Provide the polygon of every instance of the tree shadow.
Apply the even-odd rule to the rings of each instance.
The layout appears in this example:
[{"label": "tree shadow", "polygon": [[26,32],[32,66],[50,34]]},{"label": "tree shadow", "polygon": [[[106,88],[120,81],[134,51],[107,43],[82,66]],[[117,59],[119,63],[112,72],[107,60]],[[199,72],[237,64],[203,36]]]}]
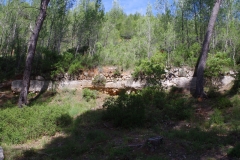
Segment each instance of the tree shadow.
[{"label": "tree shadow", "polygon": [[[56,94],[55,89],[55,87],[52,81],[43,81],[43,85],[41,87],[40,91],[36,93],[38,94],[32,98],[29,99],[30,105],[39,100],[42,95],[46,94],[46,97],[51,97],[55,95]],[[33,88],[36,86],[32,86]],[[45,93],[49,92],[48,93],[48,94]],[[44,104],[44,101],[43,102]]]},{"label": "tree shadow", "polygon": [[[149,116],[148,124],[140,128],[129,128],[127,129],[116,127],[109,121],[103,121],[102,116],[105,111],[104,109],[90,110],[76,117],[73,121],[69,121],[69,115],[59,119],[59,123],[65,125],[61,125],[63,133],[58,136],[53,136],[51,141],[44,145],[42,149],[29,149],[24,151],[22,155],[13,159],[24,160],[32,159],[36,160],[49,159],[49,160],[56,159],[63,160],[72,159],[130,159],[145,159],[155,157],[169,159],[205,159],[209,158],[222,159],[234,159],[234,157],[229,157],[223,154],[222,148],[227,148],[227,146],[237,146],[237,144],[240,140],[239,131],[233,131],[229,132],[221,127],[209,128],[208,130],[204,130],[197,127],[190,127],[186,125],[180,125],[182,121],[178,120],[173,122],[164,118],[162,112],[155,108]],[[164,143],[153,151],[151,151],[144,147],[146,141],[149,137],[160,135],[164,137]],[[177,93],[173,92],[169,94],[172,98]]]}]

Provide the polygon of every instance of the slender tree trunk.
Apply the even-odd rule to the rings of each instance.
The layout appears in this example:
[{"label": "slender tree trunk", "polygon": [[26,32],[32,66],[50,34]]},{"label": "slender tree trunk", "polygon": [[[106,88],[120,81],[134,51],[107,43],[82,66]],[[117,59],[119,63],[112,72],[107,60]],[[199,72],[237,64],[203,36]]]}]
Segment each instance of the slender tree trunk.
[{"label": "slender tree trunk", "polygon": [[30,79],[30,75],[35,52],[38,38],[43,22],[46,16],[46,12],[48,4],[50,0],[41,0],[40,8],[40,12],[37,18],[36,24],[34,29],[31,35],[28,48],[28,54],[26,60],[25,68],[23,76],[22,87],[19,98],[18,105],[20,107],[27,104],[27,96],[29,87]]},{"label": "slender tree trunk", "polygon": [[208,26],[207,31],[205,35],[204,41],[202,47],[201,57],[198,65],[197,72],[196,92],[195,95],[198,97],[203,97],[205,95],[204,90],[204,71],[206,64],[207,56],[209,49],[209,45],[210,41],[214,26],[218,14],[220,7],[220,3],[221,5],[222,0],[216,0],[215,4],[212,11]]}]

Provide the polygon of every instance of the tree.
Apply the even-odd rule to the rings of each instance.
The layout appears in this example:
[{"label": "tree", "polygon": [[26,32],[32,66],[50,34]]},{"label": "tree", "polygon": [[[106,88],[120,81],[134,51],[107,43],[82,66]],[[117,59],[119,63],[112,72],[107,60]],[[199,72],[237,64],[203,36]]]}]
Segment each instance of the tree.
[{"label": "tree", "polygon": [[37,18],[35,27],[31,35],[28,47],[28,54],[26,60],[25,68],[23,76],[22,87],[19,98],[18,105],[20,107],[27,104],[27,96],[29,87],[31,70],[32,66],[33,59],[35,54],[36,47],[38,39],[39,33],[43,24],[44,20],[46,16],[46,12],[48,4],[50,0],[41,0],[40,8],[40,12]]},{"label": "tree", "polygon": [[211,15],[208,26],[207,31],[205,35],[204,41],[202,47],[201,55],[198,66],[197,71],[196,91],[195,95],[198,97],[203,97],[205,96],[204,89],[204,71],[206,64],[207,57],[209,49],[209,45],[211,37],[215,23],[220,7],[222,0],[216,0]]}]

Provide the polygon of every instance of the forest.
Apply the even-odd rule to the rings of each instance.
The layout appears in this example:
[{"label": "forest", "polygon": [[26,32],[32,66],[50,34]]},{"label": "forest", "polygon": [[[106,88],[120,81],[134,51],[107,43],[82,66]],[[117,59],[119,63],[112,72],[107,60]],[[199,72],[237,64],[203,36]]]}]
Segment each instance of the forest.
[{"label": "forest", "polygon": [[[0,0],[0,145],[3,149],[5,159],[103,159],[136,160],[145,159],[149,160],[182,159],[196,160],[201,159],[240,159],[240,80],[240,29],[240,0],[157,0],[154,4],[148,3],[146,7],[146,13],[127,14],[118,0],[113,0],[111,9],[107,12],[101,0],[28,0]],[[105,66],[115,66],[119,69],[115,72],[132,70],[132,76],[137,79],[143,76],[152,83],[147,87],[129,94],[124,92],[116,96],[111,96],[101,92],[87,88],[80,90],[63,89],[37,93],[25,92],[29,102],[20,104],[22,94],[14,93],[7,87],[2,85],[20,78],[26,81],[25,72],[32,76],[41,76],[48,80],[56,81],[60,74],[76,75],[81,71]],[[202,78],[207,82],[204,86],[204,94],[194,95],[175,87],[168,91],[164,91],[159,80],[163,77],[165,71],[176,67],[181,68],[186,67],[194,70],[193,77]],[[227,91],[220,92],[214,82],[230,71],[236,72],[235,80]],[[46,2],[46,14],[43,19],[36,42],[36,49],[32,49],[33,61],[28,69],[27,65],[30,54],[33,35],[36,35],[37,18],[44,9],[42,2]],[[217,3],[219,7],[212,27],[211,22]],[[149,140],[163,138],[161,142],[153,143]],[[201,59],[205,53],[206,66],[201,63]],[[211,26],[213,32],[208,34]]]}]

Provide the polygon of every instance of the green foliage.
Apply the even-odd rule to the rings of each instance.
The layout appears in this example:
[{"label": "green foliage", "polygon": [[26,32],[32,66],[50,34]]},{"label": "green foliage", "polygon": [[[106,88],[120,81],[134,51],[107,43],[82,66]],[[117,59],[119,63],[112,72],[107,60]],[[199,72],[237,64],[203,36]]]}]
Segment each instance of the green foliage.
[{"label": "green foliage", "polygon": [[140,94],[141,95],[141,99],[142,99],[146,106],[151,107],[155,107],[161,110],[164,109],[168,102],[166,101],[167,95],[164,91],[160,90],[158,89],[160,88],[151,88],[149,87],[142,90],[142,91],[137,94]]},{"label": "green foliage", "polygon": [[126,95],[128,94],[122,94],[116,98],[111,97],[106,100],[103,106],[106,108],[103,117],[104,120],[109,120],[113,122],[115,126],[118,126],[126,128],[133,127],[144,126],[147,121],[154,121],[155,117],[146,117],[154,114],[149,113],[153,110],[157,110],[154,112],[158,113],[157,117],[161,119],[182,120],[189,119],[193,113],[193,109],[190,102],[185,99],[178,96],[169,95],[169,96],[158,88],[147,88],[134,94]]},{"label": "green foliage", "polygon": [[61,59],[61,56],[56,52],[43,47],[38,47],[36,52],[35,59],[33,65],[33,67],[32,72],[36,74],[40,74],[41,76],[42,72],[44,74],[50,74],[51,72],[51,71],[55,70],[55,65],[57,65]]},{"label": "green foliage", "polygon": [[121,71],[120,73],[119,69],[115,69],[113,73],[113,76],[116,77],[117,77],[121,75]]},{"label": "green foliage", "polygon": [[89,131],[86,135],[86,138],[88,141],[94,143],[92,142],[97,143],[104,141],[106,141],[108,138],[105,132],[100,130],[91,130],[93,131]]},{"label": "green foliage", "polygon": [[84,89],[83,90],[83,98],[86,99],[87,103],[88,102],[92,99],[96,99],[98,94],[97,91],[91,90],[86,88]]},{"label": "green foliage", "polygon": [[238,72],[236,77],[235,78],[234,83],[232,87],[229,92],[229,93],[233,95],[236,94],[240,94],[240,69],[238,69]]},{"label": "green foliage", "polygon": [[211,87],[207,93],[208,98],[217,98],[222,97],[222,94],[219,92],[213,87]]},{"label": "green foliage", "polygon": [[79,62],[73,61],[73,62],[70,66],[68,70],[68,73],[72,75],[75,75],[73,74],[78,73],[79,70],[84,68],[83,67],[81,64],[81,62],[77,61]]},{"label": "green foliage", "polygon": [[166,105],[163,110],[163,115],[167,118],[174,120],[182,120],[189,119],[193,113],[193,107],[192,109],[191,103],[184,98],[179,97],[175,98],[175,99],[171,97],[168,101],[169,101]]},{"label": "green foliage", "polygon": [[215,78],[219,77],[219,75],[224,73],[231,64],[231,59],[227,57],[227,54],[225,53],[218,52],[215,54],[210,54],[207,60],[206,66],[207,64],[207,66],[204,73],[205,76],[211,78]]},{"label": "green foliage", "polygon": [[192,44],[189,49],[187,53],[188,53],[187,58],[187,63],[190,65],[188,66],[195,67],[195,65],[196,65],[199,54],[200,54],[201,46],[200,44],[195,42],[195,43]]},{"label": "green foliage", "polygon": [[218,125],[220,125],[224,123],[224,116],[223,118],[222,113],[219,109],[215,109],[213,114],[211,115],[210,119],[210,123],[214,123]]},{"label": "green foliage", "polygon": [[2,57],[0,56],[0,82],[4,81],[10,78],[15,74],[16,70],[16,62],[15,57]]},{"label": "green foliage", "polygon": [[85,68],[91,68],[96,67],[99,63],[99,56],[100,55],[96,54],[92,56],[88,55],[80,55],[74,56],[73,53],[68,52],[64,52],[61,56],[59,60],[55,65],[54,63],[54,70],[52,71],[52,75],[53,77],[67,72],[71,75],[77,74],[79,71]]},{"label": "green foliage", "polygon": [[133,76],[136,78],[142,78],[140,79],[146,78],[148,82],[148,83],[153,84],[158,84],[160,83],[159,79],[160,81],[161,76],[164,72],[164,64],[166,57],[165,55],[160,53],[156,53],[149,59],[145,59],[140,61],[136,66],[134,70]]},{"label": "green foliage", "polygon": [[121,146],[122,147],[115,148],[115,147],[110,149],[109,153],[110,151],[110,159],[114,159],[114,157],[118,157],[122,159],[125,159],[127,156],[128,158],[131,151],[131,148],[130,147],[126,147],[125,145],[125,147]]},{"label": "green foliage", "polygon": [[130,128],[135,127],[139,127],[144,125],[145,115],[145,107],[144,102],[141,97],[137,94],[131,94],[129,95],[125,94],[121,94],[118,98],[114,99],[114,98],[107,98],[103,106],[106,110],[103,115],[103,119],[105,120],[109,120],[113,122],[115,126],[119,127]]},{"label": "green foliage", "polygon": [[0,143],[14,144],[23,143],[31,139],[35,139],[40,137],[44,135],[52,135],[61,130],[61,127],[65,127],[67,125],[71,124],[72,120],[67,113],[67,107],[62,107],[54,106],[48,107],[45,105],[35,105],[31,107],[25,107],[21,109],[16,107],[12,108],[8,108],[1,110],[0,119],[1,119],[0,124],[1,128],[0,133]]},{"label": "green foliage", "polygon": [[74,57],[73,54],[72,54],[68,52],[64,52],[59,61],[54,66],[55,70],[53,72],[52,70],[52,75],[53,77],[58,75],[61,74],[66,73],[69,68]]},{"label": "green foliage", "polygon": [[240,158],[240,144],[239,143],[233,148],[232,148],[228,151],[228,155],[229,157]]},{"label": "green foliage", "polygon": [[102,75],[96,75],[93,80],[92,83],[95,87],[98,87],[105,86],[106,82],[106,78]]},{"label": "green foliage", "polygon": [[56,125],[60,127],[66,127],[70,125],[70,123],[71,125],[73,120],[72,117],[68,114],[62,114],[61,116],[56,118]]},{"label": "green foliage", "polygon": [[230,98],[224,97],[221,97],[217,98],[215,103],[213,107],[215,108],[222,109],[228,108],[233,106],[230,100],[228,99]]},{"label": "green foliage", "polygon": [[236,95],[232,98],[232,103],[234,107],[240,108],[240,98],[238,94]]}]

